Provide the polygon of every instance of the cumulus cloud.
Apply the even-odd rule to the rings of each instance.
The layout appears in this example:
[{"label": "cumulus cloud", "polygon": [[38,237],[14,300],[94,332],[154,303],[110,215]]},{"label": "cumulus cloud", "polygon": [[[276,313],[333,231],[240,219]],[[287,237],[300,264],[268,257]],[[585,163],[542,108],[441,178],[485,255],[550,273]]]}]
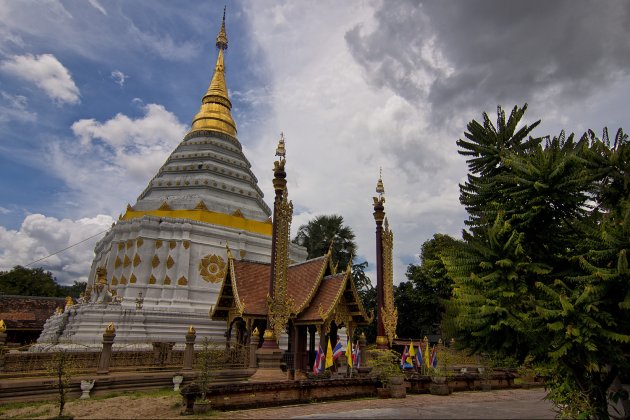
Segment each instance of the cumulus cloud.
[{"label": "cumulus cloud", "polygon": [[114,81],[117,84],[122,87],[129,76],[125,75],[122,71],[116,70],[115,70],[111,72],[111,77]]},{"label": "cumulus cloud", "polygon": [[[395,234],[395,282],[403,281],[407,263],[416,258],[421,243],[437,232],[458,235],[465,215],[459,204],[457,184],[465,172],[455,150],[455,138],[447,136],[443,130],[430,127],[426,109],[386,84],[375,88],[365,76],[365,67],[351,54],[345,35],[358,25],[370,33],[376,24],[371,5],[359,8],[354,5],[310,4],[287,2],[276,4],[258,2],[245,10],[258,42],[251,48],[261,49],[270,63],[271,81],[266,96],[272,106],[272,115],[252,134],[261,140],[249,146],[246,152],[261,180],[260,185],[268,198],[272,196],[268,169],[280,131],[284,131],[287,144],[287,170],[290,196],[296,206],[294,229],[317,215],[339,213],[356,234],[360,258],[366,258],[374,266],[374,228],[372,198],[381,165],[387,198],[386,211]],[[426,59],[437,68],[446,67],[439,54],[426,50]]]},{"label": "cumulus cloud", "polygon": [[58,103],[63,103],[76,104],[80,102],[80,93],[69,72],[57,58],[51,54],[45,54],[37,55],[28,54],[24,55],[14,55],[0,64],[0,69],[15,76],[33,83],[41,89],[54,101]]},{"label": "cumulus cloud", "polygon": [[[31,214],[25,218],[19,230],[8,230],[0,225],[0,270],[6,271],[17,265],[25,265],[40,259],[46,258],[31,265],[31,267],[41,267],[52,272],[60,284],[71,284],[75,281],[86,281],[94,255],[93,250],[95,244],[114,221],[110,216],[103,215],[75,220],[65,219],[59,219],[38,214]],[[64,252],[57,252],[67,248]]]},{"label": "cumulus cloud", "polygon": [[75,138],[65,142],[52,141],[48,149],[53,173],[64,181],[72,192],[66,199],[72,202],[81,202],[81,207],[84,213],[89,210],[117,214],[124,210],[125,200],[130,203],[143,189],[185,134],[186,128],[173,114],[160,105],[149,104],[143,107],[144,115],[134,119],[121,113],[104,122],[93,119],[83,119],[75,122],[72,127]]},{"label": "cumulus cloud", "polygon": [[414,104],[428,103],[436,121],[444,121],[457,112],[493,108],[499,103],[510,105],[538,101],[557,108],[584,97],[630,74],[630,25],[630,4],[626,2],[608,2],[603,4],[584,0],[563,0],[551,2],[539,0],[516,4],[497,2],[490,0],[472,0],[447,4],[429,1],[421,2],[413,1],[397,2],[395,9],[385,1],[375,11],[375,25],[370,31],[357,24],[346,35],[350,52],[364,69],[370,83],[376,86],[387,86]]}]

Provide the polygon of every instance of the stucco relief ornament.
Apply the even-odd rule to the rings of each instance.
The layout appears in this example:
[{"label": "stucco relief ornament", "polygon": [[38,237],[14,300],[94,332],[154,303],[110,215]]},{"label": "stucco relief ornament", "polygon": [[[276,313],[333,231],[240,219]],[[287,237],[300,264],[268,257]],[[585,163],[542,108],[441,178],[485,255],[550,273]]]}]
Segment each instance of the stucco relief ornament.
[{"label": "stucco relief ornament", "polygon": [[227,270],[227,265],[223,258],[215,254],[211,254],[213,255],[208,255],[202,258],[200,262],[198,267],[200,275],[205,281],[212,283],[218,283],[222,281],[225,277]]}]

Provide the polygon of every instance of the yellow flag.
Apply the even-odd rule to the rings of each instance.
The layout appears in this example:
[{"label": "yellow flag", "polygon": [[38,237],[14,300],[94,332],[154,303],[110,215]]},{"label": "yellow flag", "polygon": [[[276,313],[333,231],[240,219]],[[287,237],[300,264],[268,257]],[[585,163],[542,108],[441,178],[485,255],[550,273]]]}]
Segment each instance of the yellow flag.
[{"label": "yellow flag", "polygon": [[348,340],[346,351],[347,364],[351,369],[353,365],[352,354],[352,346],[350,340]]},{"label": "yellow flag", "polygon": [[329,337],[327,346],[326,355],[325,368],[327,369],[332,366],[333,366],[333,353],[331,345],[330,339]]},{"label": "yellow flag", "polygon": [[427,368],[429,368],[431,367],[430,362],[430,354],[428,342],[427,343],[426,347],[425,345],[425,350],[423,356],[423,358],[425,362]]},{"label": "yellow flag", "polygon": [[412,365],[416,355],[413,343],[413,341],[410,341],[410,346],[408,356],[405,361],[411,365]]}]

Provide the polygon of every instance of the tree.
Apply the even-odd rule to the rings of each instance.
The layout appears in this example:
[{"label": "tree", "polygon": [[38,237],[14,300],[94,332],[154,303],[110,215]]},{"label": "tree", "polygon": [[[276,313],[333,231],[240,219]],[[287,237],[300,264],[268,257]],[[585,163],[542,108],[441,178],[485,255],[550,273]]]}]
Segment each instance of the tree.
[{"label": "tree", "polygon": [[420,265],[409,264],[406,274],[408,281],[400,283],[395,289],[395,302],[399,315],[399,319],[404,319],[405,323],[399,323],[397,330],[399,336],[409,338],[421,338],[426,335],[433,334],[440,334],[440,326],[445,309],[445,305],[452,293],[452,280],[448,277],[441,257],[443,253],[454,246],[458,241],[450,236],[442,234],[435,234],[432,238],[424,242],[421,247],[420,260]]},{"label": "tree", "polygon": [[69,286],[63,286],[58,284],[50,271],[46,271],[42,268],[27,268],[17,265],[10,271],[0,271],[0,294],[30,296],[61,297],[70,296],[77,299],[81,293],[86,289],[86,282],[79,282],[75,281],[73,285]]},{"label": "tree", "polygon": [[328,250],[332,242],[332,256],[333,262],[343,269],[346,267],[356,253],[357,247],[354,241],[355,236],[351,228],[343,225],[343,217],[339,215],[323,215],[318,216],[311,220],[306,224],[299,227],[298,232],[293,242],[306,248],[308,253],[308,258],[315,258],[324,255]]},{"label": "tree", "polygon": [[[352,276],[357,288],[357,291],[362,301],[363,307],[367,313],[376,313],[376,290],[372,284],[371,279],[365,274],[365,270],[368,266],[368,262],[365,261],[361,263],[353,264],[352,269]],[[376,323],[374,320],[370,325],[359,327],[355,329],[355,339],[359,337],[362,332],[366,335],[367,342],[375,342],[376,338]]]},{"label": "tree", "polygon": [[630,248],[630,146],[621,129],[611,146],[606,129],[602,141],[590,130],[577,141],[563,132],[555,138],[525,138],[536,124],[516,131],[525,108],[514,107],[508,122],[499,106],[496,129],[484,113],[484,126],[474,121],[468,124],[467,140],[459,140],[460,153],[470,157],[468,182],[460,186],[460,199],[469,212],[468,230],[463,233],[464,241],[445,253],[443,260],[448,274],[454,280],[453,298],[448,307],[449,325],[457,332],[460,343],[474,351],[489,351],[501,356],[516,356],[522,361],[528,355],[550,364],[550,397],[564,408],[566,416],[607,417],[608,388],[617,375],[630,369],[627,355],[630,351],[630,275],[628,270],[627,253]]}]

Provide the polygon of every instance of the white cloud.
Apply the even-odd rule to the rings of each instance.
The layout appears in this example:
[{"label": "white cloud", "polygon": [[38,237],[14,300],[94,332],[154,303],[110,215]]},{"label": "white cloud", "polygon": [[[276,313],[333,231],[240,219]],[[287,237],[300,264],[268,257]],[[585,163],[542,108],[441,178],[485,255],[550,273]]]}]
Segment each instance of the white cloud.
[{"label": "white cloud", "polygon": [[96,9],[101,13],[104,15],[107,15],[107,13],[105,9],[103,7],[98,1],[99,0],[89,0],[90,5]]},{"label": "white cloud", "polygon": [[71,284],[75,281],[86,281],[94,255],[93,248],[95,244],[102,236],[101,232],[106,231],[114,221],[110,216],[100,215],[90,218],[84,218],[77,220],[59,219],[38,214],[31,214],[25,218],[19,230],[8,230],[0,225],[0,270],[6,271],[17,265],[25,265],[55,253],[65,248],[72,247],[31,265],[31,267],[41,267],[52,272],[60,284]]},{"label": "white cloud", "polygon": [[[352,4],[300,3],[298,8],[292,1],[272,5],[268,2],[255,2],[245,9],[257,42],[251,47],[261,49],[268,62],[272,64],[269,98],[273,107],[273,116],[250,135],[261,140],[254,144],[250,143],[246,153],[260,179],[260,186],[268,197],[272,196],[269,167],[280,131],[284,131],[287,143],[287,168],[290,197],[298,209],[294,217],[293,230],[316,215],[339,213],[356,234],[360,256],[370,261],[370,273],[375,260],[375,224],[372,214],[372,198],[381,165],[386,189],[386,211],[395,236],[395,282],[405,280],[406,261],[416,260],[421,244],[438,232],[459,236],[465,214],[458,201],[458,182],[465,173],[464,161],[458,158],[455,145],[459,130],[431,127],[427,109],[409,101],[387,87],[375,88],[366,81],[364,70],[350,54],[344,36],[351,29],[360,23],[366,31],[372,27],[372,3],[364,4],[359,8]],[[436,52],[428,49],[422,52],[438,69],[448,66]]]},{"label": "white cloud", "polygon": [[76,104],[80,102],[80,93],[69,72],[57,58],[51,54],[47,54],[35,55],[28,54],[24,55],[15,55],[4,61],[0,65],[0,69],[33,83],[40,88],[54,101],[58,103],[65,103]]},{"label": "white cloud", "polygon": [[64,181],[73,192],[64,199],[75,204],[82,215],[103,212],[116,215],[123,211],[126,202],[131,202],[141,192],[185,134],[186,128],[175,116],[160,105],[149,104],[143,107],[144,115],[138,118],[131,118],[122,114],[118,114],[109,120],[101,122],[91,119],[82,119],[72,124],[72,130],[76,137],[65,142],[51,141],[48,150],[53,173]]},{"label": "white cloud", "polygon": [[10,121],[29,122],[35,121],[37,114],[28,110],[28,101],[26,97],[21,95],[12,95],[4,91],[0,91],[0,96],[2,99],[0,103],[0,123],[6,123]]},{"label": "white cloud", "polygon": [[0,206],[0,214],[7,214],[11,213],[11,210],[4,207]]},{"label": "white cloud", "polygon": [[111,77],[114,81],[117,84],[122,87],[127,79],[130,77],[126,75],[121,71],[117,70],[115,70],[111,72]]}]

